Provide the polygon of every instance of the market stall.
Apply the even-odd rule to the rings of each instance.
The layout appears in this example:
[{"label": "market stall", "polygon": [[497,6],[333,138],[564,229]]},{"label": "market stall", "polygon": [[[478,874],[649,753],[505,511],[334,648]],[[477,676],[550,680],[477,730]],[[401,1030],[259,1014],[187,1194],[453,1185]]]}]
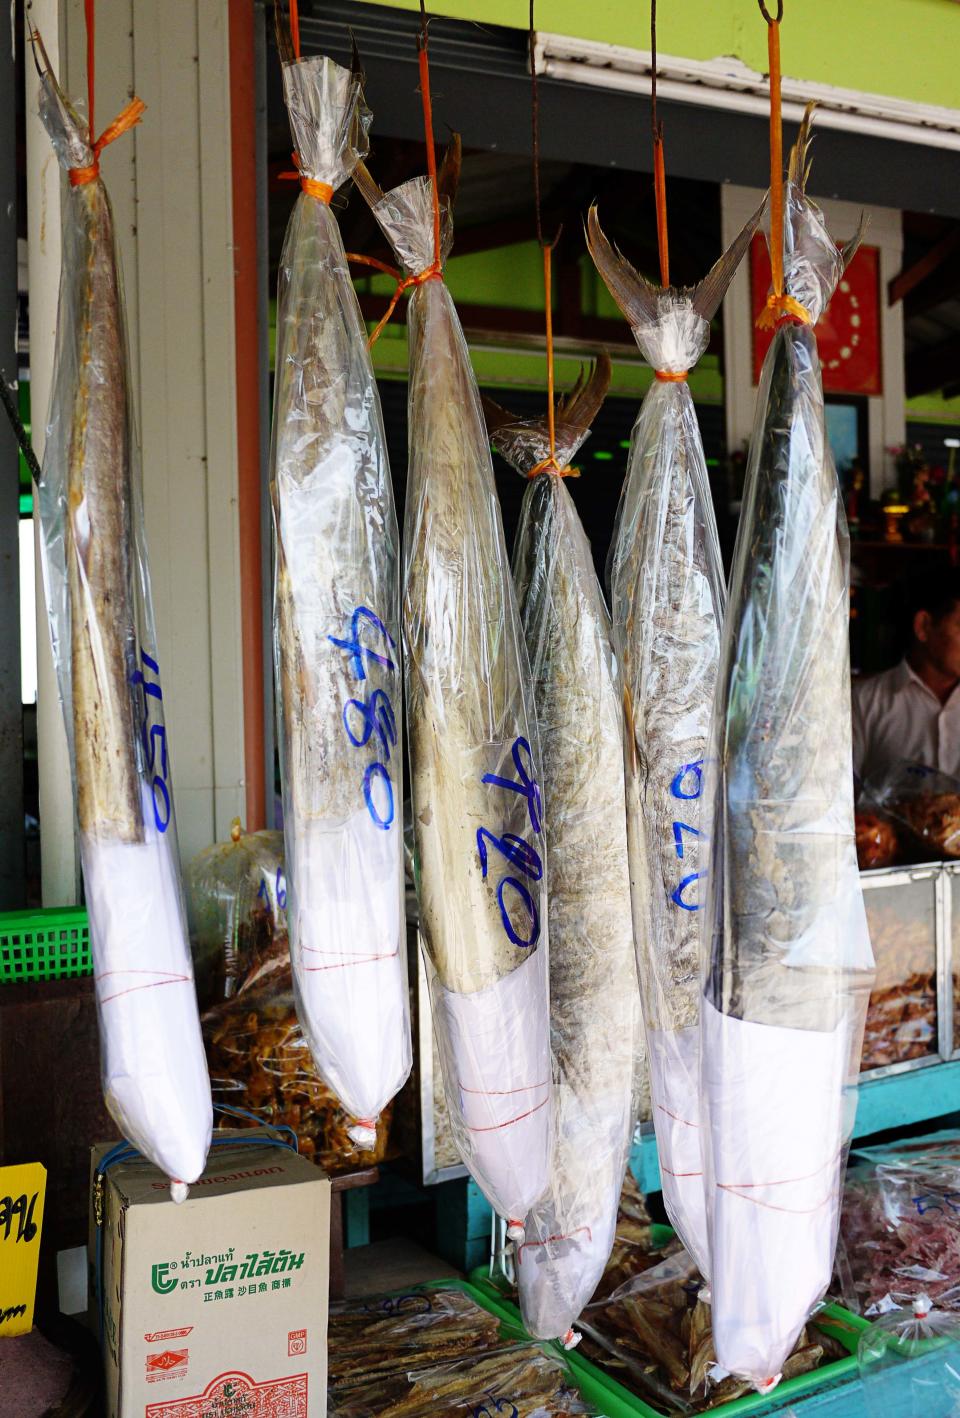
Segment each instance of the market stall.
[{"label": "market stall", "polygon": [[[65,176],[56,207],[63,252],[49,423],[35,433],[13,414],[40,528],[46,696],[40,718],[46,907],[0,916],[0,1238],[31,1262],[0,1269],[0,1365],[51,1376],[23,1398],[122,1418],[270,1412],[350,1418],[814,1412],[856,1418],[925,1389],[928,1418],[951,1412],[960,1274],[960,764],[952,756],[954,572],[960,481],[905,445],[908,388],[921,389],[916,291],[953,251],[919,274],[900,206],[932,200],[917,155],[936,148],[941,186],[957,167],[960,107],[854,96],[806,53],[812,20],[744,0],[747,66],[669,53],[683,28],[651,4],[649,50],[629,30],[562,37],[551,0],[497,29],[355,4],[224,5],[200,38],[206,116],[231,158],[179,235],[141,236],[131,195],[172,161],[163,83],[98,131],[97,56],[123,50],[114,15],[97,36],[94,0],[66,16],[52,0],[24,20],[31,47],[26,119],[36,153],[38,108]],[[154,274],[194,240],[204,260],[184,273],[211,308],[203,448],[230,444],[229,468],[205,472],[203,598],[179,564],[199,546],[171,505],[156,447],[167,409]],[[938,599],[904,600],[907,654],[885,685],[926,704],[926,728],[897,736],[863,688],[891,651],[900,565],[939,557]],[[652,180],[636,181],[633,131],[651,88]],[[207,286],[218,192],[234,281]],[[823,113],[815,164],[793,64],[808,71]],[[213,367],[224,338],[232,351],[224,435]],[[187,17],[180,14],[155,63],[176,69]],[[66,753],[53,752],[52,671],[57,673]],[[134,14],[130,64],[150,46],[151,22]],[[32,280],[48,272],[33,228]],[[860,199],[873,223],[861,248]]]}]

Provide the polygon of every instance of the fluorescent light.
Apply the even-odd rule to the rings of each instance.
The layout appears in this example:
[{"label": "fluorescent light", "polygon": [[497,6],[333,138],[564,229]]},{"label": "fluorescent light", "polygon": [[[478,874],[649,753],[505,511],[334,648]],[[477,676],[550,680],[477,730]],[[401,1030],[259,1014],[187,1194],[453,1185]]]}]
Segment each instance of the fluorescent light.
[{"label": "fluorescent light", "polygon": [[[823,84],[784,78],[782,82],[783,119],[798,122],[808,101],[818,102],[818,123],[824,127],[960,151],[960,110],[930,105]],[[730,56],[701,62],[658,53],[657,93],[659,98],[767,117],[769,100],[767,77]],[[536,35],[534,60],[538,74],[558,80],[649,95],[651,84],[651,52],[542,32]]]},{"label": "fluorescent light", "polygon": [[956,438],[944,438],[944,446],[950,448],[960,448],[960,439]]}]

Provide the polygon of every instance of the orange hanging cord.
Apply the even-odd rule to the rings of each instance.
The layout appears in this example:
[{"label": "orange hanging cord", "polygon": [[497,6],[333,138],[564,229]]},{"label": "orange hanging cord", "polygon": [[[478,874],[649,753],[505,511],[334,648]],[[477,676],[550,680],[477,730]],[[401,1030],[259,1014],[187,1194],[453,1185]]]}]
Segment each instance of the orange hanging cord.
[{"label": "orange hanging cord", "polygon": [[770,244],[772,290],[756,322],[759,329],[774,329],[785,321],[804,324],[812,324],[810,314],[801,303],[784,292],[783,249],[784,209],[781,98],[780,26],[783,14],[783,0],[777,0],[776,16],[770,14],[763,0],[758,0],[759,7],[768,28],[768,57],[770,84]]},{"label": "orange hanging cord", "polygon": [[552,286],[552,251],[559,238],[559,231],[551,244],[543,239],[540,192],[539,149],[539,103],[535,53],[534,0],[529,1],[529,51],[531,74],[531,91],[532,147],[536,232],[543,256],[545,307],[545,338],[547,365],[548,405],[547,418],[548,426],[549,454],[528,471],[527,478],[533,479],[542,473],[560,477],[579,477],[579,471],[573,467],[561,465],[556,456],[555,403],[554,396],[555,378],[553,337]]},{"label": "orange hanging cord", "polygon": [[431,264],[421,272],[404,277],[398,271],[375,259],[347,253],[348,259],[375,267],[395,277],[397,284],[386,311],[368,338],[367,345],[371,349],[392,316],[402,293],[432,280],[442,280],[441,237],[441,218],[433,126],[428,55],[428,40],[425,10],[421,0],[422,27],[418,42],[418,57],[428,173],[431,185],[433,212],[433,244],[434,258]]},{"label": "orange hanging cord", "polygon": [[67,170],[71,187],[79,187],[94,181],[99,177],[99,157],[103,149],[140,121],[146,106],[139,98],[133,98],[107,126],[98,139],[94,140],[95,51],[95,9],[94,0],[85,0],[84,9],[86,32],[89,137],[94,160],[89,165]]},{"label": "orange hanging cord", "polygon": [[299,63],[301,56],[298,4],[298,0],[289,0],[289,16],[291,39],[295,60]]},{"label": "orange hanging cord", "polygon": [[662,288],[667,289],[670,283],[668,235],[663,127],[657,117],[657,51],[656,28],[656,0],[651,0],[651,116],[653,139],[654,187],[659,262]]}]

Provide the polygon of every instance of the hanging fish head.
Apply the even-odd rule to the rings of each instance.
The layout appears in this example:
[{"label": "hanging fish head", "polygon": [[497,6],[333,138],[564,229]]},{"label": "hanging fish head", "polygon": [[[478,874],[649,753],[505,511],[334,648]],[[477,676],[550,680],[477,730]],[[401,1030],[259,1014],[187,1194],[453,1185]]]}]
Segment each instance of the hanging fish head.
[{"label": "hanging fish head", "polygon": [[283,64],[283,84],[293,143],[301,173],[308,178],[326,183],[336,190],[351,176],[358,162],[365,158],[369,150],[369,132],[372,116],[364,100],[362,74],[344,67],[324,55]]},{"label": "hanging fish head", "polygon": [[694,366],[708,347],[711,323],[762,215],[765,200],[704,279],[694,287],[658,287],[643,277],[607,238],[600,227],[595,204],[588,212],[586,234],[588,250],[609,291],[628,321],[640,350],[654,369],[666,373],[682,375]]},{"label": "hanging fish head", "polygon": [[808,104],[796,142],[791,152],[784,202],[784,290],[804,307],[814,325],[821,318],[835,289],[861,242],[866,223],[863,217],[854,236],[844,248],[838,248],[829,234],[821,208],[805,193],[811,167],[812,124],[814,105]]}]

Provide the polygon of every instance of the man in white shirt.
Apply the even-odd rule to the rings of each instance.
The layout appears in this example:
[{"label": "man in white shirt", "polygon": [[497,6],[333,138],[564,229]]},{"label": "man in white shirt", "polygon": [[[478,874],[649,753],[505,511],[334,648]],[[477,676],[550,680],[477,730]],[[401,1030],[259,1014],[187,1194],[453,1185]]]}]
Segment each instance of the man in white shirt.
[{"label": "man in white shirt", "polygon": [[904,659],[889,671],[853,681],[853,755],[855,772],[863,781],[878,782],[889,768],[902,761],[920,762],[960,779],[960,572],[950,572],[929,578],[911,597],[909,608],[909,642]]}]

